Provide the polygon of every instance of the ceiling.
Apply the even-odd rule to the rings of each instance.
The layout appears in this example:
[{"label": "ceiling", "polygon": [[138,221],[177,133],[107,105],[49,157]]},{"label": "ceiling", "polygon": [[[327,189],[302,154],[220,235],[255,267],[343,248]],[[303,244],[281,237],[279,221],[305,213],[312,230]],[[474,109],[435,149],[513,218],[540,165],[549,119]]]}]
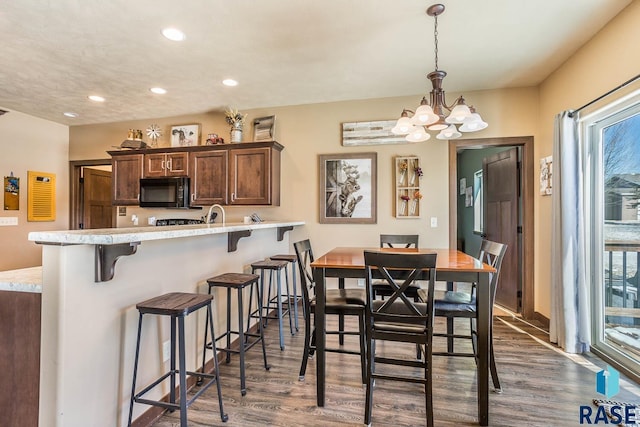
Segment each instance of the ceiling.
[{"label": "ceiling", "polygon": [[[431,3],[420,0],[233,0],[23,0],[2,2],[0,10],[0,107],[68,125],[90,124],[163,117],[223,110],[226,106],[243,109],[422,94],[431,90],[426,74],[434,69],[434,19],[424,13]],[[439,17],[439,68],[448,72],[443,88],[451,92],[538,85],[632,0],[448,0],[445,13]],[[166,40],[160,30],[171,25],[184,31],[187,39],[181,42]],[[220,81],[230,77],[240,82],[237,87],[224,87]],[[107,98],[105,103],[93,103],[86,98],[93,93]],[[167,89],[167,95],[153,95],[148,89],[157,86]],[[63,111],[80,114],[75,118],[66,118]]]}]

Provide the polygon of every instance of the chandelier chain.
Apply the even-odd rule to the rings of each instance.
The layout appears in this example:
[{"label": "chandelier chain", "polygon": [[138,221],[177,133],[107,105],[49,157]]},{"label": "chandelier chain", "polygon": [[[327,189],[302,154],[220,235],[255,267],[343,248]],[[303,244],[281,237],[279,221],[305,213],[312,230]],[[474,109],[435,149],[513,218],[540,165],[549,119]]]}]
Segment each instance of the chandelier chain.
[{"label": "chandelier chain", "polygon": [[433,17],[435,18],[434,33],[434,38],[435,46],[434,50],[435,54],[435,71],[438,71],[438,16],[436,15]]}]

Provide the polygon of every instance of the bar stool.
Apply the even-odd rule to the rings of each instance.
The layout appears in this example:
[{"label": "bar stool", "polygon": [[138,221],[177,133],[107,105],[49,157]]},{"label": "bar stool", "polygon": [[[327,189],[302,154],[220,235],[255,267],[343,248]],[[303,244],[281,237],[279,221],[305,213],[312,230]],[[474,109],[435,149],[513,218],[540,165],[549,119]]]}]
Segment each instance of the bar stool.
[{"label": "bar stool", "polygon": [[[228,416],[224,413],[218,367],[217,352],[213,345],[215,374],[204,373],[204,362],[202,368],[202,372],[191,372],[186,370],[185,355],[185,337],[184,318],[191,313],[206,306],[208,322],[212,336],[215,336],[211,302],[214,297],[210,295],[187,293],[170,293],[138,303],[136,307],[139,311],[139,318],[135,359],[128,425],[131,426],[134,402],[163,407],[170,410],[180,410],[180,427],[187,427],[187,409],[195,400],[215,382],[217,387],[220,415],[223,422],[228,421]],[[171,317],[171,353],[170,360],[171,370],[163,375],[136,395],[135,393],[141,336],[142,321],[145,314],[151,314]],[[168,377],[170,378],[170,391],[169,402],[150,400],[141,397]],[[211,379],[187,401],[187,374]],[[176,374],[179,374],[179,403],[176,403]],[[178,345],[179,359],[179,369],[176,371],[176,345]],[[178,328],[178,337],[176,337],[176,323]]]},{"label": "bar stool", "polygon": [[[231,353],[239,354],[240,358],[240,370],[241,392],[242,396],[246,396],[245,373],[245,351],[253,347],[256,343],[261,342],[265,369],[269,371],[270,367],[267,363],[266,351],[263,333],[262,316],[262,301],[258,284],[259,276],[254,274],[226,273],[207,279],[210,295],[213,287],[223,287],[227,289],[227,331],[208,343],[207,331],[205,331],[205,342],[203,352],[203,365],[204,363],[206,349],[213,349],[215,353],[215,342],[226,337],[226,348],[218,349],[226,353],[226,363],[230,363],[230,359]],[[243,290],[248,286],[255,287],[258,294],[258,312],[259,316],[258,329],[259,333],[249,333],[251,313],[251,302],[249,306],[249,316],[247,320],[246,331],[243,324],[244,307],[243,309]],[[238,331],[231,330],[231,295],[233,289],[237,290],[238,306]],[[231,334],[237,334],[239,338],[239,350],[231,349]],[[247,338],[255,338],[251,342]]]},{"label": "bar stool", "polygon": [[[291,265],[292,269],[292,273],[294,312],[294,323],[296,332],[299,331],[298,310],[298,302],[302,299],[302,295],[298,298],[297,289],[297,277],[296,270],[297,256],[292,254],[278,254],[270,257],[271,260],[275,260],[288,261]],[[289,280],[288,267],[285,267],[285,278],[286,282],[287,290],[289,289]],[[288,304],[290,309],[291,300],[289,300]]]},{"label": "bar stool", "polygon": [[[263,308],[267,314],[262,316],[264,320],[265,327],[269,318],[277,318],[278,322],[280,345],[281,350],[285,350],[282,321],[283,316],[282,301],[282,286],[281,273],[288,264],[288,261],[279,261],[266,259],[268,260],[259,261],[251,264],[252,271],[255,275],[256,270],[260,270],[260,288],[264,297],[265,291],[265,270],[269,272],[269,289],[267,295],[266,304]],[[271,298],[271,290],[274,273],[276,273],[276,293],[275,297]],[[288,314],[291,334],[294,335],[291,313],[288,307],[286,311]],[[274,308],[274,303],[277,310],[276,316],[269,316],[269,310]],[[287,301],[290,297],[289,292],[287,288]],[[256,315],[252,314],[253,318]]]}]

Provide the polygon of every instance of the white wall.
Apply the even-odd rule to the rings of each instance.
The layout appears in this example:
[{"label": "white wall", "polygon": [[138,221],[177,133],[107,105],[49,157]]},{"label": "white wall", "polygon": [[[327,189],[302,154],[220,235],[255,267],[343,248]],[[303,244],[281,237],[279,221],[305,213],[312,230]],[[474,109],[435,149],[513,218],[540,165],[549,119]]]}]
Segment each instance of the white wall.
[{"label": "white wall", "polygon": [[[69,178],[68,165],[69,131],[68,126],[40,119],[14,111],[10,111],[0,117],[0,142],[2,153],[0,157],[0,174],[2,178],[11,174],[20,178],[19,210],[0,210],[0,217],[18,217],[18,226],[5,226],[0,228],[0,271],[37,266],[41,265],[41,247],[27,240],[28,232],[67,229],[69,222]],[[56,220],[44,222],[27,222],[27,171],[49,172],[56,174]],[[1,195],[4,199],[4,190]]]}]

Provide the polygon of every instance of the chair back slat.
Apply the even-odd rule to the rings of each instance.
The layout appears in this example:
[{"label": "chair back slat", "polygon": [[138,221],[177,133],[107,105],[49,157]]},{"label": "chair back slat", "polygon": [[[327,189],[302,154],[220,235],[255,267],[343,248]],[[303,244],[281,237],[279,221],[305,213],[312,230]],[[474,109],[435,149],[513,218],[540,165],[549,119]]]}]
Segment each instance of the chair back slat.
[{"label": "chair back slat", "polygon": [[301,286],[305,303],[312,301],[315,296],[315,283],[313,279],[313,272],[311,266],[311,264],[314,260],[313,252],[310,243],[310,239],[305,240],[294,243],[294,249],[297,256],[297,262],[300,274]]},{"label": "chair back slat", "polygon": [[[437,253],[428,254],[397,253],[364,251],[365,264],[366,284],[368,315],[373,325],[377,322],[384,322],[414,324],[421,324],[430,329],[433,322],[433,300]],[[412,301],[403,294],[406,287],[417,279],[427,281],[429,299],[423,303]],[[374,298],[372,285],[374,279],[384,279],[393,291],[392,295],[384,301],[376,300],[374,305]],[[399,276],[403,283],[397,283]]]},{"label": "chair back slat", "polygon": [[380,234],[380,248],[386,247],[391,248],[397,247],[412,248],[410,247],[417,248],[418,246],[419,235],[390,234]]},{"label": "chair back slat", "polygon": [[479,260],[493,267],[497,272],[490,274],[490,296],[493,304],[495,299],[500,272],[504,257],[507,249],[507,245],[500,243],[487,240],[483,240],[480,249]]}]

